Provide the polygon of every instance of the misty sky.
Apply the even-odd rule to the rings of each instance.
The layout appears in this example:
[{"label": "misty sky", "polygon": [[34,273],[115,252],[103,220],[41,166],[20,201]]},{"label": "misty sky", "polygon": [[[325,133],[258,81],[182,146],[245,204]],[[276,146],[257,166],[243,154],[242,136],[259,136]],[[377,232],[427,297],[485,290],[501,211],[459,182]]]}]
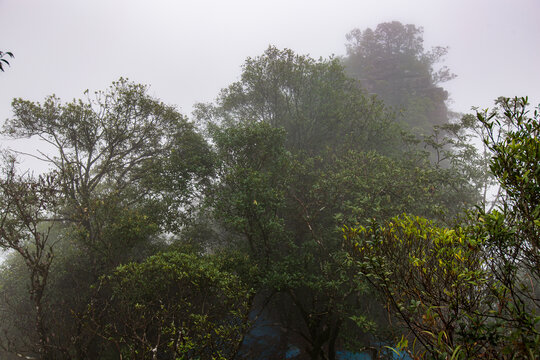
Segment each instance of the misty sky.
[{"label": "misty sky", "polygon": [[[315,57],[345,54],[345,34],[354,28],[375,27],[378,23],[395,20],[423,27],[426,48],[436,45],[450,46],[445,64],[459,77],[443,86],[450,92],[452,110],[466,112],[473,106],[488,107],[497,96],[528,95],[533,104],[540,103],[540,0],[498,0],[406,1],[336,0],[332,1],[308,0],[241,1],[209,0],[204,1],[126,0],[0,0],[0,50],[13,52],[16,59],[9,59],[12,65],[0,74],[0,121],[11,115],[10,102],[15,97],[40,101],[53,92],[64,100],[81,97],[84,89],[101,90],[120,77],[151,85],[151,93],[167,103],[177,105],[181,112],[189,116],[193,103],[212,101],[221,89],[239,78],[241,65],[246,57],[260,55],[270,44]],[[2,139],[2,149],[11,145]]]}]

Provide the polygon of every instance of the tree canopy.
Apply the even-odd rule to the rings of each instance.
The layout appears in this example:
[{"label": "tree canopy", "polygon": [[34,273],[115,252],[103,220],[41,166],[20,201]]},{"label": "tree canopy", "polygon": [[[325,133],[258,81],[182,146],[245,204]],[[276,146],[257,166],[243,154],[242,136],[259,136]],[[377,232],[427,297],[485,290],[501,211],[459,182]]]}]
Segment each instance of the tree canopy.
[{"label": "tree canopy", "polygon": [[[276,318],[288,332],[303,339],[300,343],[312,359],[335,358],[337,344],[352,343],[373,323],[358,299],[367,298],[365,282],[356,281],[338,230],[343,223],[367,223],[371,218],[385,219],[405,211],[421,214],[442,220],[450,214],[454,215],[472,204],[474,189],[458,168],[445,169],[431,163],[426,153],[414,148],[407,150],[402,130],[381,101],[364,93],[357,82],[347,77],[338,59],[318,60],[270,47],[262,56],[248,59],[244,65],[241,80],[224,89],[215,104],[199,105],[197,116],[206,123],[220,160],[219,180],[212,189],[209,206],[228,232],[229,243],[245,248],[262,271],[259,291],[267,292],[270,306],[288,313],[287,318]],[[369,342],[357,343],[358,348],[370,347]]]},{"label": "tree canopy", "polygon": [[496,103],[501,107],[492,112],[479,112],[476,117],[486,130],[484,140],[492,153],[491,168],[505,193],[499,208],[487,213],[480,208],[470,213],[464,222],[452,228],[439,228],[423,218],[404,216],[394,218],[382,225],[373,224],[367,227],[344,228],[345,237],[351,242],[351,254],[358,259],[359,272],[385,296],[395,314],[411,332],[410,339],[418,340],[420,347],[408,346],[407,338],[402,339],[399,347],[417,355],[427,354],[432,358],[515,358],[534,359],[537,355],[540,338],[538,313],[540,306],[538,297],[539,269],[538,232],[540,228],[538,197],[538,158],[540,147],[538,136],[538,111],[530,117],[526,98],[501,98]]},{"label": "tree canopy", "polygon": [[449,113],[445,102],[448,98],[448,94],[439,84],[450,80],[455,77],[445,65],[437,69],[436,66],[446,55],[448,48],[442,47],[434,47],[428,51],[424,50],[423,37],[423,29],[412,24],[405,25],[397,21],[379,24],[375,29],[368,28],[364,30],[356,29],[347,34],[347,56],[343,59],[348,74],[354,78],[360,80],[363,87],[381,97],[387,105],[392,106],[399,115],[400,120],[409,126],[415,133],[430,133],[431,126],[446,124],[449,120]]},{"label": "tree canopy", "polygon": [[[14,99],[12,117],[6,121],[1,134],[15,139],[33,138],[45,145],[35,152],[5,152],[0,175],[0,246],[7,251],[0,270],[0,354],[1,358],[81,359],[240,359],[293,357],[320,360],[340,359],[350,351],[377,358],[468,359],[536,358],[540,347],[539,296],[539,112],[531,113],[526,98],[498,99],[495,110],[464,116],[461,121],[449,122],[446,91],[438,85],[453,77],[446,68],[436,69],[447,48],[424,49],[421,28],[392,21],[364,31],[354,30],[348,35],[347,58],[315,58],[272,46],[244,62],[239,79],[222,90],[214,102],[196,105],[192,120],[150,94],[148,86],[120,79],[106,89],[66,103],[52,95],[42,102]],[[16,156],[32,156],[49,167],[39,176],[21,170]],[[489,206],[484,202],[494,181],[500,185],[499,197]],[[485,146],[480,150],[473,136],[481,137]],[[257,342],[268,350],[258,354]]]},{"label": "tree canopy", "polygon": [[[19,324],[26,331],[38,331],[40,340],[38,345],[23,349],[30,352],[37,351],[42,358],[54,358],[63,353],[82,358],[88,356],[79,341],[86,341],[82,327],[72,317],[84,309],[90,295],[88,287],[104,273],[123,263],[143,257],[144,250],[155,246],[160,233],[177,228],[189,219],[190,207],[212,172],[213,163],[207,143],[191,123],[173,108],[149,96],[146,87],[121,79],[106,91],[97,93],[92,97],[63,104],[54,96],[47,98],[43,104],[17,99],[13,100],[13,117],[4,124],[3,134],[16,138],[31,137],[40,139],[54,150],[31,155],[47,163],[50,169],[49,175],[36,182],[30,178],[14,181],[14,170],[10,170],[3,181],[2,201],[7,205],[2,229],[7,231],[8,223],[17,225],[31,241],[22,238],[11,240],[16,236],[6,231],[2,239],[4,246],[22,253],[30,272],[41,271],[34,277],[38,283],[30,287],[30,296],[35,302],[38,291],[40,301],[35,329],[28,329],[25,324]],[[51,242],[62,244],[63,254],[71,254],[61,264],[51,265],[56,250],[52,248]],[[71,283],[76,295],[72,299],[63,297],[64,283]],[[56,306],[53,316],[39,316],[43,306]],[[41,229],[54,223],[54,240]],[[50,289],[45,288],[50,269],[56,269]],[[39,192],[42,183],[48,186],[48,192]],[[64,314],[58,302],[68,304]],[[20,211],[23,204],[30,207],[27,212]],[[54,199],[54,208],[46,206]],[[67,331],[71,336],[61,337]],[[85,256],[85,261],[75,260]],[[75,261],[75,265],[67,265],[71,261]]]}]

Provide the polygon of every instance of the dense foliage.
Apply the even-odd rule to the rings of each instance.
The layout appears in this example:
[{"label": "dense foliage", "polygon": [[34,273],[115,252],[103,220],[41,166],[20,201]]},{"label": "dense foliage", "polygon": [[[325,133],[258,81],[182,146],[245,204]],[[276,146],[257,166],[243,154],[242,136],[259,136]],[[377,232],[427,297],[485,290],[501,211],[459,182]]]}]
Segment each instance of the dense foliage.
[{"label": "dense foliage", "polygon": [[238,351],[246,325],[247,314],[251,296],[249,290],[238,277],[227,272],[215,257],[203,257],[192,254],[170,252],[153,255],[141,263],[131,263],[117,267],[112,274],[102,278],[96,295],[84,315],[85,322],[92,332],[103,338],[126,359],[146,359],[150,358],[167,359],[232,359]]},{"label": "dense foliage", "polygon": [[347,56],[344,60],[348,72],[353,78],[358,79],[369,92],[374,93],[381,97],[387,105],[392,106],[399,114],[399,119],[417,133],[430,133],[432,125],[441,125],[449,122],[449,112],[445,102],[448,98],[448,94],[439,84],[453,79],[455,75],[451,73],[447,67],[436,68],[436,64],[440,62],[447,52],[447,48],[438,46],[426,51],[423,44],[423,29],[412,25],[404,25],[396,21],[380,24],[374,29],[369,28],[365,30],[355,29],[347,35]]},{"label": "dense foliage", "polygon": [[[273,353],[265,357],[284,358],[288,349],[298,350],[300,358],[337,360],[341,351],[365,352],[382,357],[401,351],[420,358],[534,358],[540,345],[538,309],[539,253],[539,114],[529,114],[526,99],[500,99],[495,110],[450,123],[445,102],[447,94],[438,84],[453,77],[446,69],[433,69],[447,49],[423,50],[421,29],[396,22],[349,34],[348,58],[316,59],[273,47],[243,63],[240,79],[221,91],[214,103],[196,105],[193,123],[172,107],[149,95],[147,87],[121,79],[105,90],[65,104],[53,95],[40,103],[15,98],[12,117],[4,123],[4,136],[40,139],[48,148],[30,155],[48,164],[48,171],[38,177],[22,172],[13,153],[5,154],[0,181],[0,246],[8,251],[0,272],[0,346],[2,358],[79,359],[255,359],[254,339],[266,324],[276,331],[262,341]],[[495,178],[500,183],[500,197],[492,207],[483,203]],[[484,137],[482,154],[470,140],[475,134]]]},{"label": "dense foliage", "polygon": [[[505,193],[499,208],[488,213],[480,209],[470,213],[465,222],[452,228],[440,228],[423,218],[403,216],[395,218],[386,224],[355,228],[344,228],[345,236],[352,244],[351,253],[358,261],[359,273],[386,298],[395,314],[411,332],[409,339],[418,340],[420,346],[408,350],[436,358],[520,358],[535,359],[540,345],[540,302],[538,297],[539,271],[540,267],[538,242],[540,227],[540,211],[538,182],[540,173],[538,160],[540,151],[538,111],[532,117],[528,114],[526,98],[499,99],[501,115],[497,110],[489,114],[479,113],[478,118],[487,131],[484,140],[493,153],[491,168]],[[405,337],[400,345],[407,349],[408,342]]]},{"label": "dense foliage", "polygon": [[375,300],[369,298],[367,284],[354,278],[354,271],[339,237],[339,226],[344,223],[364,223],[373,218],[382,220],[403,212],[412,212],[443,221],[472,205],[474,199],[474,188],[465,174],[457,167],[445,168],[430,162],[428,154],[412,144],[408,147],[399,125],[378,99],[367,96],[357,83],[345,76],[344,70],[336,59],[318,61],[271,47],[260,57],[248,59],[244,65],[241,80],[223,91],[215,105],[199,105],[198,116],[207,123],[220,160],[219,181],[212,189],[209,200],[215,219],[220,220],[227,231],[231,246],[245,248],[263,272],[258,289],[268,296],[268,305],[286,316],[276,317],[291,338],[300,337],[299,343],[312,358],[335,358],[337,347],[347,344],[358,349],[371,347],[370,341],[356,341],[374,325],[366,309],[377,306]]},{"label": "dense foliage", "polygon": [[[48,163],[51,169],[48,175],[37,180],[18,175],[14,165],[9,166],[2,179],[2,202],[13,205],[5,207],[2,245],[21,254],[31,274],[37,271],[39,276],[31,282],[29,297],[36,303],[36,324],[12,321],[17,332],[5,333],[5,350],[23,353],[41,353],[40,358],[89,358],[88,347],[94,340],[91,334],[86,333],[77,316],[84,311],[91,296],[89,286],[120,264],[141,259],[159,249],[159,234],[176,229],[188,220],[193,200],[212,172],[213,159],[209,156],[208,145],[192,124],[174,109],[149,96],[146,87],[121,79],[104,92],[97,92],[94,97],[63,104],[53,95],[42,104],[18,99],[13,100],[14,117],[4,124],[4,135],[16,137],[38,137],[53,150],[32,155]],[[18,241],[13,240],[13,231],[5,224],[18,224],[16,230],[20,235]],[[25,311],[23,303],[17,303],[10,311],[15,314]],[[27,211],[20,204],[30,204]],[[39,340],[32,339],[35,331]],[[45,186],[47,192],[38,190]]]}]

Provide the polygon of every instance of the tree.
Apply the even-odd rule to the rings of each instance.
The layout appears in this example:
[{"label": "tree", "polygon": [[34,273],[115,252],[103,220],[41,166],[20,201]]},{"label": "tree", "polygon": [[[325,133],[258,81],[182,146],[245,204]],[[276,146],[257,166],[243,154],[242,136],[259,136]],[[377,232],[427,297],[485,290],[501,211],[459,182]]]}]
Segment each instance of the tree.
[{"label": "tree", "polygon": [[36,177],[17,175],[15,167],[15,159],[7,156],[0,182],[0,246],[5,249],[13,250],[21,256],[29,273],[30,280],[29,289],[30,299],[34,308],[34,329],[38,338],[37,342],[31,350],[39,354],[40,359],[50,359],[51,353],[49,337],[44,325],[44,295],[47,285],[51,263],[54,257],[54,243],[50,237],[51,228],[56,225],[57,220],[56,216],[58,203],[58,183],[52,175]]},{"label": "tree", "polygon": [[523,357],[533,358],[538,355],[540,344],[540,292],[538,288],[540,281],[540,167],[538,160],[540,153],[540,115],[537,108],[530,114],[528,98],[499,98],[496,103],[497,107],[491,112],[486,111],[477,113],[478,119],[486,130],[485,143],[492,153],[490,168],[504,192],[501,206],[490,213],[480,212],[477,216],[476,236],[488,238],[488,246],[486,250],[486,260],[491,274],[497,281],[493,289],[497,300],[497,312],[492,316],[496,319],[495,326],[482,330],[494,338],[494,345],[504,354],[518,354]]},{"label": "tree", "polygon": [[[225,89],[214,105],[198,105],[197,116],[207,122],[219,161],[218,178],[209,194],[208,203],[216,218],[224,228],[220,236],[232,246],[244,248],[261,271],[258,293],[267,297],[267,301],[273,309],[287,310],[288,318],[276,318],[296,343],[303,347],[312,359],[334,359],[339,346],[352,341],[372,325],[364,311],[376,302],[365,297],[365,282],[353,276],[354,268],[342,243],[338,229],[343,223],[355,218],[362,223],[373,217],[384,219],[404,211],[413,211],[441,219],[470,204],[462,195],[470,191],[468,181],[457,172],[432,166],[424,153],[418,153],[415,148],[406,153],[400,129],[379,100],[365,95],[356,81],[347,78],[341,65],[334,59],[318,61],[271,47],[261,56],[248,59],[244,65],[241,80]],[[369,343],[365,341],[357,346],[364,347]]]},{"label": "tree", "polygon": [[13,103],[14,116],[5,123],[3,133],[16,138],[36,137],[45,142],[50,150],[30,155],[46,162],[55,178],[57,202],[54,218],[60,226],[55,238],[61,246],[59,259],[49,264],[55,271],[49,278],[49,311],[47,332],[59,336],[47,336],[54,345],[57,358],[88,358],[86,352],[89,343],[96,340],[81,327],[76,315],[85,311],[90,294],[89,288],[103,274],[126,262],[143,259],[158,248],[159,235],[166,231],[174,231],[189,220],[191,211],[212,171],[213,163],[207,143],[192,124],[173,108],[148,95],[146,86],[134,84],[122,79],[105,92],[97,92],[94,96],[64,104],[54,96],[47,98],[43,104],[17,99]]},{"label": "tree", "polygon": [[243,121],[264,122],[274,127],[283,128],[287,134],[286,141],[286,148],[295,152],[306,152],[310,157],[328,148],[345,149],[378,150],[383,153],[389,153],[397,147],[392,143],[400,141],[400,130],[396,125],[391,113],[387,112],[381,102],[366,95],[357,82],[347,77],[339,60],[334,58],[317,61],[307,56],[298,55],[289,49],[281,50],[270,46],[262,56],[247,59],[242,69],[241,81],[235,83],[223,90],[215,105],[197,105],[196,117],[200,120],[231,126]]},{"label": "tree", "polygon": [[290,156],[284,148],[285,134],[283,130],[273,128],[267,123],[247,123],[229,128],[214,128],[212,132],[217,148],[218,158],[222,161],[218,173],[220,181],[213,189],[208,199],[214,209],[217,218],[245,236],[250,254],[265,265],[276,256],[275,251],[282,247],[286,237],[282,215],[285,205],[285,195],[289,180],[287,175],[290,170]]},{"label": "tree", "polygon": [[386,23],[381,23],[373,30],[369,28],[363,31],[356,29],[347,34],[347,56],[344,61],[348,74],[361,82],[362,86],[370,92],[379,95],[387,105],[391,106],[401,115],[403,123],[407,124],[415,133],[431,133],[431,126],[446,124],[450,118],[445,102],[448,97],[448,93],[438,85],[455,77],[446,66],[436,71],[435,66],[446,54],[449,49],[442,47],[435,47],[428,51],[424,51],[423,40],[423,29],[412,25],[404,25],[397,21]]},{"label": "tree", "polygon": [[[485,263],[480,250],[483,245],[482,239],[476,239],[468,235],[466,231],[458,227],[454,229],[440,228],[424,218],[403,216],[390,219],[385,225],[354,228],[344,228],[345,237],[352,243],[351,252],[358,262],[360,272],[373,287],[384,296],[392,313],[401,321],[410,333],[401,338],[400,347],[407,349],[407,342],[419,343],[417,347],[411,346],[413,352],[418,349],[417,355],[426,352],[435,358],[444,359],[460,355],[469,358],[480,357],[482,345],[467,342],[466,335],[476,323],[468,321],[470,316],[484,310],[489,287],[489,276],[484,269]],[[475,319],[480,323],[487,321],[485,316]]]},{"label": "tree", "polygon": [[174,252],[153,255],[141,263],[131,263],[117,267],[112,274],[102,277],[97,293],[85,314],[85,325],[105,340],[114,355],[110,358],[149,359],[183,359],[187,358],[210,359],[233,359],[238,351],[247,327],[248,306],[251,297],[250,290],[237,276],[224,270],[222,261],[216,256],[198,256],[194,254]]},{"label": "tree", "polygon": [[[477,113],[478,120],[485,129],[485,143],[492,153],[490,168],[504,191],[501,207],[488,213],[481,207],[468,215],[464,222],[451,229],[437,227],[425,219],[408,217],[395,218],[383,225],[373,224],[369,227],[345,228],[345,236],[352,244],[351,253],[358,261],[360,272],[386,299],[396,315],[412,333],[412,339],[421,343],[423,349],[435,358],[462,358],[483,357],[504,359],[517,357],[531,359],[537,358],[540,339],[538,312],[540,308],[538,293],[540,259],[538,247],[540,207],[538,193],[539,174],[538,157],[540,153],[538,111],[529,117],[527,98],[501,99],[496,102],[501,107],[490,113],[486,111]],[[406,338],[402,338],[401,347],[407,348]]]},{"label": "tree", "polygon": [[540,143],[539,139],[540,131],[540,115],[537,108],[531,117],[528,108],[528,98],[499,98],[496,103],[499,107],[489,113],[485,111],[477,114],[479,120],[486,130],[486,135],[483,140],[492,153],[490,168],[498,180],[506,196],[503,210],[507,212],[509,225],[516,226],[523,243],[519,250],[524,256],[517,256],[527,268],[540,275],[539,269],[540,261],[539,255],[540,243],[538,229],[540,214],[540,165],[537,160],[540,152]]},{"label": "tree", "polygon": [[129,209],[137,216],[147,216],[151,222],[166,227],[183,218],[179,209],[188,210],[191,202],[199,190],[198,186],[210,174],[211,166],[206,143],[196,131],[193,125],[174,109],[147,95],[147,87],[120,79],[106,92],[97,92],[94,97],[76,101],[63,105],[58,98],[51,96],[42,104],[18,99],[13,101],[14,117],[6,122],[3,133],[16,138],[36,136],[53,148],[56,154],[41,152],[33,156],[48,163],[57,174],[61,188],[65,220],[75,225],[80,231],[81,240],[88,249],[98,254],[113,265],[117,265],[115,247],[104,231],[121,209]]}]

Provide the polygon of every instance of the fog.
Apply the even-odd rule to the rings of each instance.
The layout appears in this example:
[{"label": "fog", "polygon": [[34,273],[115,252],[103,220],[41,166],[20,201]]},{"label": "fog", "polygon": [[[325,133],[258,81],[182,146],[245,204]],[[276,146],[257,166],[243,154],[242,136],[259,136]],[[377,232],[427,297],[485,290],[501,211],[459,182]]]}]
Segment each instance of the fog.
[{"label": "fog", "polygon": [[[456,359],[536,358],[538,353],[539,273],[540,113],[533,110],[540,100],[539,0],[408,1],[398,0],[274,1],[0,0],[1,61],[0,84],[0,273],[0,358],[5,359],[254,359],[332,360],[353,358]],[[494,116],[460,116],[490,106],[498,99]],[[42,102],[53,93],[64,102]]]},{"label": "fog", "polygon": [[79,97],[85,89],[101,90],[120,77],[126,77],[136,82],[150,84],[155,95],[168,103],[178,105],[183,113],[189,114],[194,103],[211,101],[218,95],[219,90],[238,78],[241,65],[246,57],[260,55],[269,44],[318,58],[345,54],[345,34],[354,28],[375,27],[378,23],[395,20],[423,27],[426,48],[436,45],[449,46],[450,50],[445,63],[458,77],[445,85],[452,99],[451,109],[465,113],[473,106],[488,107],[497,96],[528,95],[534,104],[540,100],[540,74],[539,21],[540,3],[535,0],[520,0],[510,3],[504,0],[458,1],[274,1],[135,1],[1,0],[0,8],[1,51],[12,51],[15,56],[6,72],[0,74],[0,120],[9,117],[11,100],[16,97],[42,101],[45,96],[54,93],[66,100]]}]

